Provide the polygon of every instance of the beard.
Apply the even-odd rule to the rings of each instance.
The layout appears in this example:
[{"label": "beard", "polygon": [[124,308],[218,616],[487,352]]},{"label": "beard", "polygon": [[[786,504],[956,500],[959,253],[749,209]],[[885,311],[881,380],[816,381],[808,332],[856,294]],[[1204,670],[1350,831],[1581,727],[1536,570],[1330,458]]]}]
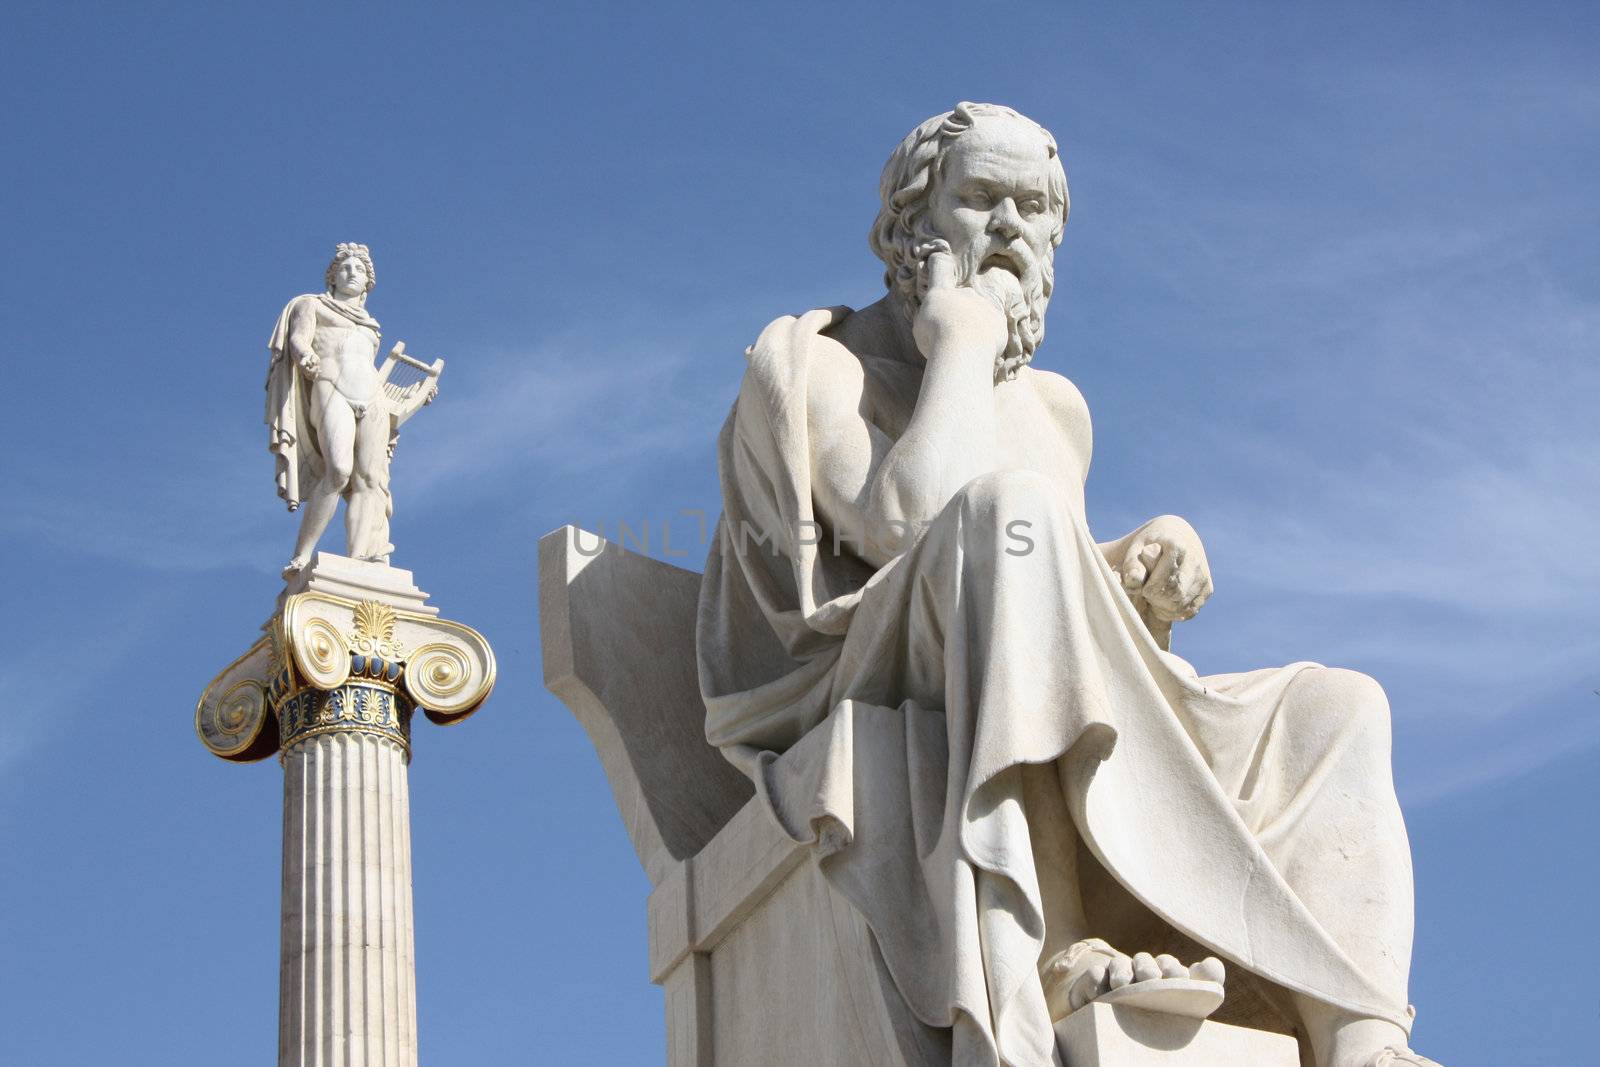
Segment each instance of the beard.
[{"label": "beard", "polygon": [[[996,380],[1010,380],[1031,360],[1044,335],[1044,319],[1053,287],[1053,256],[1039,257],[1020,239],[998,248],[989,243],[977,244],[956,255],[943,240],[934,239],[917,249],[919,259],[924,259],[936,250],[955,254],[957,284],[971,287],[987,298],[1005,315],[1008,334],[1007,345],[996,361]],[[921,301],[919,292],[911,310]]]}]

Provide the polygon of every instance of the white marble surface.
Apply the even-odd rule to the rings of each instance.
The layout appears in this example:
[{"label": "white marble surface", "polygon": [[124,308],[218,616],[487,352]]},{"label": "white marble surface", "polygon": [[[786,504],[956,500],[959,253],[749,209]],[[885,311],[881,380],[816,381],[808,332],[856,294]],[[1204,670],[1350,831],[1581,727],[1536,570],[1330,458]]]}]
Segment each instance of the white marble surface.
[{"label": "white marble surface", "polygon": [[[277,492],[291,510],[303,511],[294,554],[283,573],[289,578],[305,566],[342,499],[346,502],[346,554],[355,559],[386,563],[393,548],[389,538],[391,516],[390,469],[400,425],[436,396],[443,360],[426,365],[405,355],[403,342],[395,345],[381,367],[376,361],[381,336],[379,323],[366,310],[367,299],[375,284],[374,264],[365,244],[340,243],[325,273],[325,291],[295,297],[282,311],[270,339],[266,411],[270,450],[275,456]],[[396,367],[411,367],[417,379],[403,386],[393,377]]]},{"label": "white marble surface", "polygon": [[[1191,1018],[1215,1010],[1257,1034],[1291,1027],[1307,1034],[1315,1067],[1375,1067],[1407,1040],[1412,901],[1409,849],[1391,781],[1387,699],[1370,678],[1309,663],[1203,678],[1171,651],[1174,625],[1194,616],[1212,595],[1213,577],[1198,531],[1168,514],[1103,543],[1089,535],[1084,496],[1093,438],[1086,402],[1069,380],[1028,365],[1042,336],[1068,200],[1061,159],[1050,133],[1007,108],[964,104],[914,129],[885,165],[872,246],[885,263],[888,296],[866,309],[831,308],[775,320],[746,352],[747,374],[718,446],[724,508],[694,613],[705,738],[760,787],[757,800],[787,844],[720,802],[696,814],[727,820],[718,835],[665,840],[702,750],[659,743],[683,732],[673,620],[689,618],[676,569],[604,567],[563,556],[541,568],[547,682],[589,728],[651,881],[651,972],[667,989],[673,1062],[850,1063],[872,1034],[894,1034],[894,1050],[867,1061],[1044,1064],[1058,1056],[1056,1024],[1136,1007],[1213,1036]],[[810,963],[823,901],[842,902],[861,936],[832,944],[835,976]],[[852,1037],[827,1020],[839,991],[858,1009]],[[839,982],[864,974],[859,947],[870,947],[875,981]],[[1181,1062],[1209,1062],[1196,1045]]]},{"label": "white marble surface", "polygon": [[[755,1063],[809,1067],[862,1064],[931,1066],[950,1063],[948,1042],[910,1018],[875,958],[870,933],[859,913],[823,877],[810,850],[783,833],[748,790],[708,795],[698,774],[660,778],[662,772],[715,752],[702,740],[693,680],[660,672],[645,650],[667,651],[691,626],[698,583],[690,572],[618,549],[567,527],[541,541],[541,621],[546,679],[589,730],[653,889],[647,905],[649,975],[665,992],[668,1064],[678,1067]],[[1061,1032],[1092,1048],[1115,1050],[1132,1038],[1095,1036],[1088,1014]],[[1219,1046],[1213,1038],[1194,1042],[1189,1056],[1157,1061],[1198,1065],[1220,1062],[1196,1057]],[[688,826],[713,826],[715,836],[695,844]],[[1236,1028],[1207,1023],[1207,1033],[1231,1034]],[[1246,1038],[1225,1048],[1258,1048]]]},{"label": "white marble surface", "polygon": [[427,603],[427,594],[415,586],[412,571],[376,562],[364,561],[328,552],[316,552],[306,566],[289,577],[277,602],[280,611],[285,599],[297,593],[317,591],[354,600],[376,599],[412,613],[437,616],[438,608]]},{"label": "white marble surface", "polygon": [[415,1067],[418,1058],[407,760],[404,751],[393,741],[351,731],[308,737],[283,754],[284,810],[279,1062],[282,1067]]},{"label": "white marble surface", "polygon": [[773,321],[750,348],[738,400],[718,444],[724,511],[706,569],[697,642],[709,740],[757,782],[780,825],[816,849],[829,882],[862,912],[905,1000],[920,1019],[952,1019],[956,1061],[1039,1063],[1054,1045],[1053,1022],[1106,994],[1189,1012],[1217,999],[1222,960],[1259,1026],[1291,1025],[1309,1032],[1319,1067],[1362,1067],[1410,1031],[1407,985],[1413,918],[1409,848],[1391,780],[1387,699],[1370,678],[1309,663],[1203,678],[1170,651],[1173,626],[1196,615],[1211,595],[1214,581],[1200,534],[1179,516],[1162,515],[1103,543],[1090,536],[1084,495],[1094,439],[1086,400],[1067,378],[1029,365],[1043,332],[1069,200],[1059,151],[1050,133],[1007,108],[965,103],[913,129],[884,166],[872,245],[884,262],[888,295],[861,311],[835,307]]},{"label": "white marble surface", "polygon": [[413,1067],[418,1062],[408,778],[413,707],[441,725],[470,716],[491,693],[498,672],[492,650],[480,633],[440,616],[407,571],[320,552],[291,577],[261,638],[207,686],[196,709],[196,733],[215,756],[242,763],[280,752],[284,787],[279,1039],[281,1065]]},{"label": "white marble surface", "polygon": [[652,884],[658,884],[676,861],[695,855],[754,793],[749,782],[704,741],[704,715],[694,669],[693,627],[701,576],[624,550],[595,536],[566,526],[542,538],[539,547],[539,609],[544,683],[579,719],[600,757],[629,837]]},{"label": "white marble surface", "polygon": [[1094,1003],[1055,1025],[1058,1045],[1066,1067],[1301,1067],[1297,1042],[1289,1036],[1209,1021],[1190,1020],[1155,1013]]}]

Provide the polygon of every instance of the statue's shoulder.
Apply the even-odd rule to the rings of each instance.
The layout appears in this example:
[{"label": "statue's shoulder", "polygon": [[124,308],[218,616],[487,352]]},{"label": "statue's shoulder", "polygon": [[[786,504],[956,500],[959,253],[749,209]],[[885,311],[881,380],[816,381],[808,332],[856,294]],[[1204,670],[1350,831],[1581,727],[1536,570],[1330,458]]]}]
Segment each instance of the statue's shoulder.
[{"label": "statue's shoulder", "polygon": [[803,388],[808,396],[817,391],[828,393],[851,388],[859,395],[863,375],[860,361],[848,348],[826,332],[847,314],[847,309],[822,309],[797,316],[789,315],[776,318],[764,328],[757,341],[746,350],[745,391],[754,389],[765,394],[786,394]]},{"label": "statue's shoulder", "polygon": [[293,297],[286,305],[282,314],[282,321],[306,324],[318,322],[326,316],[319,293],[307,293]]},{"label": "statue's shoulder", "polygon": [[859,420],[863,394],[867,383],[862,361],[840,341],[820,333],[807,347],[805,355],[805,401],[808,421],[813,433],[825,433],[840,426],[842,420]]},{"label": "statue's shoulder", "polygon": [[1030,365],[1024,371],[1039,396],[1048,406],[1065,414],[1088,414],[1087,404],[1080,390],[1071,380],[1056,372],[1036,368]]},{"label": "statue's shoulder", "polygon": [[831,383],[840,381],[852,383],[858,391],[864,376],[863,361],[842,342],[826,334],[819,333],[807,348],[806,355],[808,381],[815,382],[825,388]]},{"label": "statue's shoulder", "polygon": [[305,329],[315,326],[317,320],[318,294],[303,294],[293,298],[285,305],[278,318],[268,344],[274,367],[283,356],[288,345],[291,333],[299,333],[303,338]]},{"label": "statue's shoulder", "polygon": [[1087,402],[1076,385],[1063,375],[1029,366],[1023,372],[1043,405],[1052,415],[1061,430],[1087,460],[1092,446],[1092,422]]}]

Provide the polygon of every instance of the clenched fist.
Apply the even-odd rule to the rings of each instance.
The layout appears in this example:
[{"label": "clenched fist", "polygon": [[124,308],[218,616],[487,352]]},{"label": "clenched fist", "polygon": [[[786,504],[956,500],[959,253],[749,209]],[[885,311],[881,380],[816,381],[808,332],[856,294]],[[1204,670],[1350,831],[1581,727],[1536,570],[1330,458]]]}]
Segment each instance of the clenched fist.
[{"label": "clenched fist", "polygon": [[1116,567],[1124,589],[1132,596],[1142,597],[1156,618],[1167,623],[1190,619],[1198,612],[1214,589],[1205,550],[1197,534],[1188,522],[1177,516],[1165,515],[1151,520],[1129,537],[1123,559]]},{"label": "clenched fist", "polygon": [[995,303],[972,287],[957,285],[955,259],[949,251],[933,251],[924,262],[926,290],[913,322],[913,335],[919,350],[929,363],[949,359],[982,361],[983,367],[990,368],[1007,346],[1008,328],[1005,316]]}]

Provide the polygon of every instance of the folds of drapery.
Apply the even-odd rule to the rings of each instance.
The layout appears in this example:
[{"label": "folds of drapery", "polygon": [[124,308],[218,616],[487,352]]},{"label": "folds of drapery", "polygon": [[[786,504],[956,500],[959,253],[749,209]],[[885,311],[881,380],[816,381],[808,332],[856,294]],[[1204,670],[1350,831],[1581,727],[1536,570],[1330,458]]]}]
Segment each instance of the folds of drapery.
[{"label": "folds of drapery", "polygon": [[[831,308],[773,322],[750,351],[742,390],[718,443],[724,507],[702,587],[698,641],[708,738],[753,778],[774,816],[796,840],[816,842],[823,873],[863,913],[906,1004],[926,1025],[953,1028],[957,1063],[1049,1063],[1055,1042],[1037,974],[1045,917],[1022,778],[1024,766],[1054,765],[1082,839],[1122,887],[1177,930],[1273,983],[1407,1028],[1404,965],[1390,971],[1347,953],[1351,916],[1310,910],[1274,860],[1293,854],[1297,886],[1341,873],[1319,870],[1319,843],[1329,832],[1328,776],[1359,790],[1358,774],[1325,770],[1388,740],[1363,736],[1359,720],[1323,743],[1322,777],[1262,773],[1284,741],[1285,696],[1311,664],[1206,679],[1155,646],[1085,527],[1035,474],[987,475],[962,491],[910,550],[879,570],[834,545],[812,509],[805,398],[808,345],[846,312]],[[1386,782],[1366,811],[1383,817],[1394,804]],[[1009,532],[1023,519],[1032,550],[1019,554]],[[1270,825],[1272,854],[1257,836]]]},{"label": "folds of drapery", "polygon": [[269,341],[269,368],[265,384],[266,396],[265,419],[269,429],[269,449],[274,455],[277,492],[291,510],[296,509],[319,474],[317,462],[318,449],[306,403],[305,389],[299,369],[288,350],[289,323],[295,308],[304,301],[318,299],[314,293],[292,299],[280,313]]}]

